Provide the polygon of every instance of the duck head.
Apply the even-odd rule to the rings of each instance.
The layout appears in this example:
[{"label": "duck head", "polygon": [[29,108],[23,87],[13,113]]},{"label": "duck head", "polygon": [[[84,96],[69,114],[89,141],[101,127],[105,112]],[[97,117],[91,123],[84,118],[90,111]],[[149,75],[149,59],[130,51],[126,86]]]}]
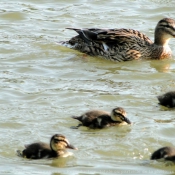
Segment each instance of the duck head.
[{"label": "duck head", "polygon": [[54,134],[56,135],[53,135],[50,142],[50,146],[52,150],[58,153],[58,155],[64,154],[64,153],[66,150],[66,148],[77,150],[78,149],[69,143],[69,142],[64,135],[58,134]]},{"label": "duck head", "polygon": [[111,113],[111,118],[112,120],[120,123],[125,125],[126,124],[131,124],[130,120],[126,117],[126,113],[124,109],[120,107],[116,107],[118,108],[114,108]]},{"label": "duck head", "polygon": [[175,20],[170,18],[165,18],[161,20],[160,20],[157,25],[155,29],[155,44],[162,46],[167,46],[169,41],[171,38],[175,38]]}]

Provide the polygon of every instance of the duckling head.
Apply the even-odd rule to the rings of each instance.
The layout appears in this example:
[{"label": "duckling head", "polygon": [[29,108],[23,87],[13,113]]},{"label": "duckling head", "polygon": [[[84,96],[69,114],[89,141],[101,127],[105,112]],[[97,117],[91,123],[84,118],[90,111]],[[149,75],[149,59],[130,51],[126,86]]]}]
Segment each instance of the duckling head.
[{"label": "duckling head", "polygon": [[50,142],[50,146],[52,150],[58,153],[58,155],[64,154],[66,150],[66,148],[77,150],[78,149],[69,143],[69,142],[64,135],[58,134],[54,134],[56,135],[53,135]]},{"label": "duckling head", "polygon": [[111,119],[114,121],[121,123],[123,125],[131,124],[130,120],[126,117],[126,112],[123,108],[119,107],[115,108],[114,108],[111,113]]}]

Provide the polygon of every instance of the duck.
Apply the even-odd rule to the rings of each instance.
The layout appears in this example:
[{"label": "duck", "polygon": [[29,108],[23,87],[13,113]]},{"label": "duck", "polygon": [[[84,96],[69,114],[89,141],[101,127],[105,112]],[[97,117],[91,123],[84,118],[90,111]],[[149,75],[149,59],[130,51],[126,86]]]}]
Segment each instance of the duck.
[{"label": "duck", "polygon": [[71,145],[64,135],[60,134],[56,134],[52,136],[50,140],[50,145],[46,143],[40,142],[33,143],[31,144],[25,145],[25,149],[23,151],[17,150],[17,155],[24,158],[33,159],[53,158],[60,157],[67,157],[72,155],[74,153],[70,153],[66,151],[66,148],[68,148],[76,150],[78,149]]},{"label": "duck", "polygon": [[131,124],[130,120],[126,117],[126,113],[124,109],[121,107],[116,107],[111,111],[111,115],[109,112],[101,110],[93,110],[86,112],[80,116],[72,116],[73,119],[76,119],[80,121],[81,123],[75,128],[81,127],[79,126],[84,126],[95,129],[96,128],[97,128],[101,129],[109,126],[113,126],[118,125],[116,126],[123,125]]},{"label": "duck", "polygon": [[169,92],[168,92],[162,95],[158,96],[157,96],[159,103],[160,104],[167,107],[171,108],[175,107],[175,91],[171,91]]},{"label": "duck", "polygon": [[154,154],[152,154],[150,159],[152,160],[165,159],[163,160],[175,161],[175,148],[173,147],[165,146],[167,147],[163,147],[159,149],[154,152],[152,153]]},{"label": "duck", "polygon": [[121,62],[126,61],[142,59],[151,59],[160,60],[172,57],[172,53],[170,48],[168,44],[170,39],[175,37],[175,20],[170,18],[162,18],[158,23],[155,29],[154,36],[154,42],[149,39],[146,35],[136,30],[132,29],[127,29],[123,28],[119,29],[111,29],[89,28],[80,29],[74,28],[67,28],[65,29],[73,30],[79,34],[67,41],[61,41],[60,44],[61,45],[74,49],[91,56],[96,56],[100,57],[117,62]]}]

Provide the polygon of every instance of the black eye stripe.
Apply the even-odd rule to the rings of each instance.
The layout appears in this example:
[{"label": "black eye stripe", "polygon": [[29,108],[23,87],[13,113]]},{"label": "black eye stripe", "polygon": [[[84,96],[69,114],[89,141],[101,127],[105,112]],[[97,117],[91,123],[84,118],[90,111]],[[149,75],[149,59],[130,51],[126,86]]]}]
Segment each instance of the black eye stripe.
[{"label": "black eye stripe", "polygon": [[121,120],[124,120],[125,118],[123,115],[118,113],[117,116],[120,117]]},{"label": "black eye stripe", "polygon": [[54,139],[54,142],[57,143],[61,141],[66,143],[66,144],[68,143],[64,140],[56,139]]},{"label": "black eye stripe", "polygon": [[160,26],[169,28],[175,30],[175,28],[171,26],[167,25],[160,24],[162,25],[158,25]]},{"label": "black eye stripe", "polygon": [[55,144],[56,143],[60,141],[59,139],[54,139]]}]

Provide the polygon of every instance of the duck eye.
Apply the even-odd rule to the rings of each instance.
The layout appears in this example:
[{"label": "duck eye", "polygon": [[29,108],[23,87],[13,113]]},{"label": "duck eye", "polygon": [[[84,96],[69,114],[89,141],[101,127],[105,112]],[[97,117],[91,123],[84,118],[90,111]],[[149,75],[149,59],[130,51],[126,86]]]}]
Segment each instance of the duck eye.
[{"label": "duck eye", "polygon": [[54,142],[57,143],[60,141],[58,139],[54,139]]},{"label": "duck eye", "polygon": [[121,116],[118,117],[122,120],[123,120],[123,117]]},{"label": "duck eye", "polygon": [[161,24],[160,26],[167,28],[173,29],[174,31],[175,28],[172,26],[165,24]]},{"label": "duck eye", "polygon": [[126,119],[121,115],[119,115],[120,119],[124,121]]}]

